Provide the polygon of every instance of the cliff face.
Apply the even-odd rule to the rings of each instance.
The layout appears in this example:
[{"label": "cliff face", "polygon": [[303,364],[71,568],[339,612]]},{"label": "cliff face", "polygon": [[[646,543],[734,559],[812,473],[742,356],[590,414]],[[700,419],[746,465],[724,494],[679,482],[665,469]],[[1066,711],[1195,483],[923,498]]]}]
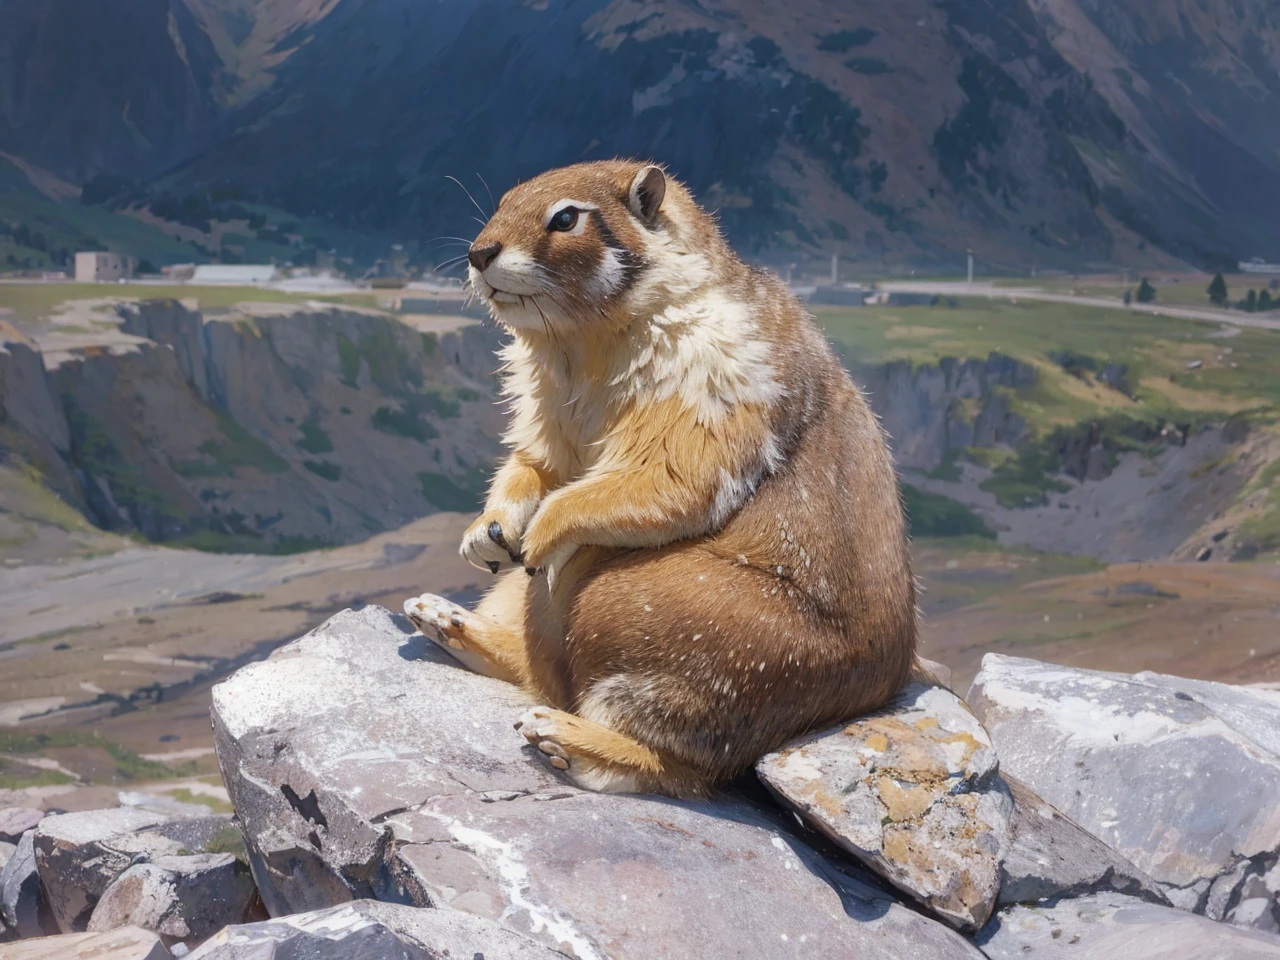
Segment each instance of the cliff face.
[{"label": "cliff face", "polygon": [[136,531],[153,540],[190,539],[198,545],[252,549],[288,549],[358,540],[437,510],[471,510],[478,503],[498,448],[501,419],[493,404],[493,336],[477,325],[446,334],[421,333],[388,316],[351,310],[247,308],[209,317],[171,300],[121,306],[120,330],[143,340],[123,347],[91,347],[71,353],[46,374],[34,344],[13,339],[0,366],[0,399],[14,436],[23,438],[44,471],[60,463],[68,468],[50,480],[98,526],[109,530]]},{"label": "cliff face", "polygon": [[900,468],[928,471],[938,467],[949,453],[971,447],[1015,446],[1025,435],[1025,421],[1010,409],[1010,391],[1035,385],[1038,373],[1033,366],[993,352],[986,360],[945,358],[936,365],[915,366],[906,361],[867,366],[853,365],[851,370],[892,439],[895,461]]}]

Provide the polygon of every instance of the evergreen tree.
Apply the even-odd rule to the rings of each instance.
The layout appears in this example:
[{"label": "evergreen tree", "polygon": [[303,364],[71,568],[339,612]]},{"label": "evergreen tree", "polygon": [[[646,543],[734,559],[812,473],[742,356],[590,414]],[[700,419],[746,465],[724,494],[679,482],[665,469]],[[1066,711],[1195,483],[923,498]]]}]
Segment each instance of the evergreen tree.
[{"label": "evergreen tree", "polygon": [[1246,312],[1256,312],[1258,308],[1258,297],[1255,290],[1249,289],[1244,302],[1244,308]]},{"label": "evergreen tree", "polygon": [[1265,288],[1260,291],[1258,298],[1257,307],[1258,312],[1263,312],[1271,310],[1275,307],[1275,303],[1272,298],[1270,291]]},{"label": "evergreen tree", "polygon": [[1217,306],[1225,306],[1228,301],[1228,289],[1223,275],[1220,271],[1215,276],[1207,289],[1207,292],[1211,303]]},{"label": "evergreen tree", "polygon": [[1137,292],[1136,298],[1139,303],[1150,303],[1155,301],[1156,297],[1156,292],[1153,286],[1149,282],[1147,278],[1143,277]]},{"label": "evergreen tree", "polygon": [[1126,289],[1123,296],[1123,301],[1126,306],[1130,306],[1132,299],[1132,293],[1130,289]]}]

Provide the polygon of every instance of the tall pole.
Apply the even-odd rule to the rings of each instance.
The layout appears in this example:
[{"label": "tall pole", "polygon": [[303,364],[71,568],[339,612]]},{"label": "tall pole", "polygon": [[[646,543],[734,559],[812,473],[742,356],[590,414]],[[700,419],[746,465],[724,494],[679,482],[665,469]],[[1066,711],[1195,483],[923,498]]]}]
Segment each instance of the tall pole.
[{"label": "tall pole", "polygon": [[838,254],[833,253],[831,263],[831,283],[834,287],[838,282]]},{"label": "tall pole", "polygon": [[972,250],[967,250],[967,284],[972,285],[974,278],[974,259]]}]

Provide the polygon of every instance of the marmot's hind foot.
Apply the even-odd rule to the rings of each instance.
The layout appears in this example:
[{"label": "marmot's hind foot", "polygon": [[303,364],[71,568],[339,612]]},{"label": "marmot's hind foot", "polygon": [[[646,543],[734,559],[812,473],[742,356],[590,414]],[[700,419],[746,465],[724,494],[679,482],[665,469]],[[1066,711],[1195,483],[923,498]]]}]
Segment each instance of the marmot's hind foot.
[{"label": "marmot's hind foot", "polygon": [[515,726],[546,762],[563,773],[576,785],[587,790],[611,793],[656,792],[674,796],[699,797],[708,795],[708,785],[704,779],[677,765],[669,763],[655,750],[623,734],[585,718],[546,706],[539,706],[526,711]]},{"label": "marmot's hind foot", "polygon": [[546,756],[546,761],[558,770],[567,771],[570,766],[570,756],[563,746],[557,741],[558,729],[554,715],[560,712],[547,707],[537,707],[529,710],[516,722],[515,727],[527,740]]}]

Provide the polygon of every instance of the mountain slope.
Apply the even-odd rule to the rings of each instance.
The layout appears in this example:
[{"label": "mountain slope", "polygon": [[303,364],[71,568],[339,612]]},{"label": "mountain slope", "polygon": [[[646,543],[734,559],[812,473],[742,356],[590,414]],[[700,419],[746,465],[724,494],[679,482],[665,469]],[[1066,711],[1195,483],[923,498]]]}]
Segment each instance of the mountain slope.
[{"label": "mountain slope", "polygon": [[1254,242],[1274,252],[1280,226],[1280,124],[1275,123],[1280,102],[1280,7],[1266,0],[1206,4],[1185,0],[1153,0],[1139,4],[1119,4],[1105,0],[1032,0],[1032,5],[1054,45],[1078,72],[1088,77],[1115,112],[1140,139],[1158,167],[1181,180],[1241,242]]},{"label": "mountain slope", "polygon": [[181,0],[11,0],[0,9],[0,147],[68,178],[82,182],[102,170],[155,173],[204,144],[219,113],[214,92],[221,64],[207,36]]},{"label": "mountain slope", "polygon": [[[486,182],[496,193],[548,166],[613,155],[654,156],[718,211],[736,245],[756,256],[838,252],[872,264],[954,265],[971,246],[987,267],[1142,265],[1161,252],[1205,265],[1253,255],[1280,257],[1280,128],[1270,120],[1280,80],[1280,14],[1268,0],[1160,0],[1129,6],[1105,0],[795,0],[784,5],[756,0],[467,0],[102,0],[120,23],[130,23],[132,60],[98,49],[88,59],[120,67],[99,88],[76,63],[74,42],[49,35],[50,19],[71,0],[16,0],[0,12],[0,65],[12,79],[0,117],[0,148],[74,179],[104,170],[152,176],[171,168],[151,189],[172,197],[215,195],[259,202],[418,245],[425,261],[436,237],[474,233],[472,201],[446,177],[458,177],[489,207]],[[135,87],[144,80],[153,97],[146,112]],[[119,121],[126,111],[142,140]]]},{"label": "mountain slope", "polygon": [[[1219,191],[1206,190],[1149,109],[1135,108],[1093,77],[1098,64],[1065,57],[1062,26],[1073,0],[941,0],[832,5],[814,0],[793,3],[561,0],[518,5],[488,0],[462,6],[347,0],[307,29],[307,41],[280,70],[276,86],[229,120],[238,131],[184,170],[177,181],[187,188],[234,187],[297,212],[332,211],[339,219],[419,238],[468,230],[470,202],[445,176],[454,175],[482,191],[477,174],[497,190],[551,165],[621,153],[664,160],[719,212],[736,243],[755,253],[796,246],[836,250],[866,261],[952,262],[969,245],[988,263],[1011,267],[1140,261],[1147,245],[1198,261],[1277,249],[1279,238],[1265,205],[1222,205]],[[1240,180],[1246,191],[1271,189],[1273,170],[1255,162]]]}]

